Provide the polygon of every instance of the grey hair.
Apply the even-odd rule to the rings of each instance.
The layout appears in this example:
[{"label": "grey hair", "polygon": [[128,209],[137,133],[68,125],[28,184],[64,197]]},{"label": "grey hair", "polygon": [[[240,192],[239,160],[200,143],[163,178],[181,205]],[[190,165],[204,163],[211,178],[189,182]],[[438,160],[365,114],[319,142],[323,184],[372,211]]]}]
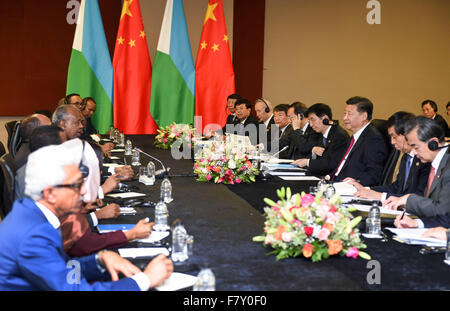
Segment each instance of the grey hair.
[{"label": "grey hair", "polygon": [[58,126],[60,126],[60,122],[63,120],[67,120],[67,116],[68,116],[70,112],[68,111],[76,109],[69,105],[62,105],[57,107],[52,116],[52,123]]},{"label": "grey hair", "polygon": [[80,160],[80,155],[64,145],[51,145],[49,146],[43,147],[30,154],[26,165],[25,182],[25,194],[36,201],[42,198],[44,189],[49,186],[54,186],[62,183],[67,178],[64,168],[69,165],[78,164]]}]

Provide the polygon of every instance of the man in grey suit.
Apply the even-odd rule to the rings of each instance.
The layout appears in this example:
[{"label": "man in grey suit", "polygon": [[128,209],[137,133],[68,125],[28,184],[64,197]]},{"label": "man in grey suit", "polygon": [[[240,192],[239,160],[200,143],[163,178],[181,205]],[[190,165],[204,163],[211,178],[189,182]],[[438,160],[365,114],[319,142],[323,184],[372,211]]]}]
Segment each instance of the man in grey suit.
[{"label": "man in grey suit", "polygon": [[416,194],[408,194],[401,197],[389,197],[382,205],[394,209],[406,207],[406,211],[419,217],[432,217],[445,214],[450,212],[450,156],[445,141],[443,128],[434,120],[421,116],[408,122],[406,126],[406,134],[407,140],[416,155],[423,163],[430,162],[431,167],[427,185],[423,197]]}]

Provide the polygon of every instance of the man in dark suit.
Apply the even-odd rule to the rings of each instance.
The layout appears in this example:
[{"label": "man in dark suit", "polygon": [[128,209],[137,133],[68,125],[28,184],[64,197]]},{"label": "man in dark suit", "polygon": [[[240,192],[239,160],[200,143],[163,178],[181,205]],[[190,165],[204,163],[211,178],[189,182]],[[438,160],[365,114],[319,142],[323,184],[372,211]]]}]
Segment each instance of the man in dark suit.
[{"label": "man in dark suit", "polygon": [[313,159],[299,159],[292,163],[301,167],[308,167],[309,172],[314,175],[322,176],[330,174],[335,170],[347,147],[349,140],[349,136],[343,128],[336,124],[331,125],[332,121],[332,113],[331,109],[327,104],[318,103],[311,106],[307,111],[310,127],[317,133],[322,134],[322,139],[318,140],[316,146],[313,146],[312,153],[316,155]]},{"label": "man in dark suit", "polygon": [[382,204],[389,208],[394,209],[406,207],[406,211],[419,217],[432,217],[445,214],[450,213],[450,155],[448,151],[448,145],[446,145],[442,128],[435,120],[420,116],[407,123],[406,128],[406,135],[408,143],[412,146],[414,152],[421,161],[431,163],[430,173],[428,179],[423,195],[411,194],[407,194],[401,197],[390,197]]},{"label": "man in dark suit", "polygon": [[241,98],[236,101],[235,106],[236,119],[233,125],[226,124],[226,132],[232,134],[244,136],[248,136],[252,144],[256,145],[258,142],[258,121],[251,114],[252,105],[247,99]]},{"label": "man in dark suit", "polygon": [[331,177],[331,180],[338,182],[350,177],[360,181],[362,185],[370,186],[374,186],[380,183],[384,166],[388,155],[388,150],[385,141],[379,132],[370,122],[373,110],[373,104],[369,99],[357,96],[347,100],[344,115],[344,124],[347,130],[351,131],[353,135],[347,148],[345,153]]},{"label": "man in dark suit", "polygon": [[388,133],[391,138],[391,142],[393,146],[404,154],[401,160],[399,168],[399,172],[395,181],[389,185],[373,187],[369,189],[365,188],[361,184],[354,181],[351,182],[357,189],[355,196],[363,198],[374,199],[384,202],[389,196],[401,196],[408,193],[414,193],[422,195],[426,186],[430,169],[430,163],[422,163],[418,157],[414,155],[411,147],[406,140],[405,133],[405,124],[416,117],[412,114],[407,112],[400,111],[391,116],[387,121]]},{"label": "man in dark suit", "polygon": [[87,136],[93,135],[98,133],[93,124],[91,119],[93,115],[96,111],[97,105],[95,101],[92,97],[85,97],[82,102],[83,110],[81,111],[86,121],[86,125],[84,130],[84,134],[81,138],[86,140],[86,139],[84,135],[89,135]]},{"label": "man in dark suit", "polygon": [[[174,268],[172,262],[162,254],[152,260],[143,272],[137,267],[114,252],[102,251],[87,257],[78,258],[72,261],[64,252],[59,228],[63,217],[80,211],[80,199],[87,191],[79,168],[80,156],[62,145],[42,147],[29,155],[26,171],[26,198],[16,201],[12,210],[0,224],[0,239],[2,243],[0,250],[0,290],[62,290],[66,291],[79,290],[147,290],[160,284],[169,277]],[[104,282],[108,276],[108,271],[112,281]],[[119,272],[126,277],[119,280]]]},{"label": "man in dark suit", "polygon": [[271,137],[272,129],[276,128],[275,122],[273,114],[273,108],[272,104],[269,100],[262,98],[255,100],[255,110],[259,123],[259,129],[258,127],[259,135],[259,142],[263,144],[266,151],[271,151]]},{"label": "man in dark suit", "polygon": [[434,101],[428,99],[424,101],[423,101],[421,105],[423,113],[424,116],[428,118],[436,120],[442,127],[444,131],[446,137],[450,137],[450,133],[448,125],[444,118],[441,115],[437,114],[438,110],[438,106],[437,105]]},{"label": "man in dark suit", "polygon": [[[222,133],[226,133],[226,126],[229,125],[233,125],[237,119],[235,112],[235,104],[238,99],[243,98],[238,94],[232,94],[228,96],[227,101],[227,109],[230,113],[227,117],[226,122],[223,128],[222,129]],[[215,133],[209,133],[205,136],[208,138],[212,137]]]},{"label": "man in dark suit", "polygon": [[[290,136],[293,130],[287,112],[288,114],[289,105],[285,104],[280,104],[282,105],[277,105],[274,109],[274,122],[276,126],[275,135],[273,135],[271,130],[271,150],[270,150],[272,154],[278,152],[283,148],[290,145]],[[284,150],[277,155],[281,159],[285,159],[289,158],[289,149]],[[276,147],[278,144],[278,148]]]},{"label": "man in dark suit", "polygon": [[318,140],[321,139],[322,135],[315,132],[309,124],[306,105],[300,102],[295,102],[290,105],[288,110],[288,114],[293,130],[290,135],[290,139],[289,158],[292,159],[308,158],[311,156],[312,148],[316,145]]}]

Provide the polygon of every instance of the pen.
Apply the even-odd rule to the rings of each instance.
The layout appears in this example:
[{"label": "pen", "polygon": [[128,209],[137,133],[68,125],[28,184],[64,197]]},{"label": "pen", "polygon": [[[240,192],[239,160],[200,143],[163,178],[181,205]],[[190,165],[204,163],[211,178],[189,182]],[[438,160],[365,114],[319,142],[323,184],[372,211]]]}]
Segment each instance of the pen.
[{"label": "pen", "polygon": [[404,208],[403,211],[402,215],[400,219],[401,221],[403,219],[406,212],[406,208]]}]

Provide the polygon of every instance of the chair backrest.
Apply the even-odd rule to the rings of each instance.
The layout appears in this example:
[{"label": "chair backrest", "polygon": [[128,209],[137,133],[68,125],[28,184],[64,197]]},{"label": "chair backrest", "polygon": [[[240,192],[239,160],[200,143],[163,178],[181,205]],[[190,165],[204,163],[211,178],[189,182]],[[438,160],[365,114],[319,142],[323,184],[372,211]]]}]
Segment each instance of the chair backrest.
[{"label": "chair backrest", "polygon": [[21,142],[20,131],[20,127],[21,121],[19,121],[15,120],[15,121],[6,122],[5,127],[8,133],[8,138],[7,145],[9,153],[13,156],[14,158],[16,153],[20,146]]},{"label": "chair backrest", "polygon": [[399,151],[394,148],[393,148],[384,167],[381,180],[379,185],[386,185],[391,184],[393,180],[396,167],[400,155],[400,151]]},{"label": "chair backrest", "polygon": [[0,157],[4,155],[6,152],[5,148],[2,142],[0,142]]},{"label": "chair backrest", "polygon": [[371,122],[372,125],[380,132],[384,139],[389,153],[390,154],[393,149],[394,149],[391,143],[391,139],[388,133],[387,122],[387,120],[379,119],[373,119]]},{"label": "chair backrest", "polygon": [[12,158],[11,154],[4,154],[0,159],[0,165],[2,173],[1,178],[3,182],[3,188],[1,189],[3,198],[2,205],[3,210],[2,213],[5,217],[8,214],[12,207],[14,200],[14,184],[15,176],[17,169],[16,165],[13,158]]}]

